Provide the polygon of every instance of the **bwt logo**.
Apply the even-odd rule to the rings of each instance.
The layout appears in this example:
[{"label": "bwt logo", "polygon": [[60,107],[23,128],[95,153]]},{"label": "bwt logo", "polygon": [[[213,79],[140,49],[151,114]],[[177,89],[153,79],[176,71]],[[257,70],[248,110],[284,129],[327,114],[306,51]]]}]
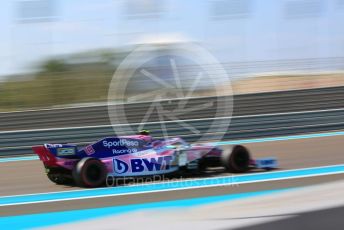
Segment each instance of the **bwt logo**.
[{"label": "bwt logo", "polygon": [[124,161],[117,159],[113,159],[114,171],[114,172],[118,174],[122,174],[127,173],[131,168],[130,172],[135,173],[146,171],[157,171],[166,170],[170,169],[170,167],[173,157],[171,156],[165,156],[163,157],[152,158],[144,159],[146,158],[140,159],[131,159],[128,163]]},{"label": "bwt logo", "polygon": [[134,140],[122,139],[115,141],[107,141],[105,140],[102,142],[104,147],[110,148],[113,147],[125,146],[126,147],[137,147],[139,146],[139,142]]}]

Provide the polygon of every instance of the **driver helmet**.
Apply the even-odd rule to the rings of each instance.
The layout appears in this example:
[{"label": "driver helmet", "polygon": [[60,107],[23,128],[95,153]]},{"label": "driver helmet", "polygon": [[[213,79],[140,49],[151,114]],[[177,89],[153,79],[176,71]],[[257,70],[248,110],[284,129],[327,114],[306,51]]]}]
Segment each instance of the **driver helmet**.
[{"label": "driver helmet", "polygon": [[146,135],[146,136],[150,135],[150,131],[148,130],[140,130],[139,133],[139,135]]}]

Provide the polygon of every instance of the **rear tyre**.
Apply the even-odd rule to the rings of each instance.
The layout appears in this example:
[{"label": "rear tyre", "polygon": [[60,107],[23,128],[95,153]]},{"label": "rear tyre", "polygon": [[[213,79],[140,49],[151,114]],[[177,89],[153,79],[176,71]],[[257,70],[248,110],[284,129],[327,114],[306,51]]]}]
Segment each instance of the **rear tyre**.
[{"label": "rear tyre", "polygon": [[98,187],[104,184],[106,179],[107,173],[106,167],[105,166],[100,160],[93,158],[83,158],[83,159],[79,161],[73,171],[73,177],[75,181],[78,186],[87,187]]},{"label": "rear tyre", "polygon": [[248,150],[248,149],[243,146],[239,145],[237,145],[232,148],[234,149],[227,149],[223,150],[222,157],[222,162],[224,166],[227,170],[228,171],[232,173],[243,173],[248,171],[249,170],[250,160],[250,154]]}]

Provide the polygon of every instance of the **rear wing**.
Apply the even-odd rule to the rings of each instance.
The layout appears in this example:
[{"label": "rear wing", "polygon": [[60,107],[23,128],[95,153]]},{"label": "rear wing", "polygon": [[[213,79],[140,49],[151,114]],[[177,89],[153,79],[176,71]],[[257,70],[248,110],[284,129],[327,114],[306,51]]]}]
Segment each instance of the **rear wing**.
[{"label": "rear wing", "polygon": [[65,144],[43,144],[45,145],[33,146],[32,148],[33,152],[37,154],[42,162],[48,166],[54,166],[58,165],[56,164],[57,158],[69,158],[67,159],[79,158],[78,155],[77,145]]},{"label": "rear wing", "polygon": [[43,165],[50,166],[56,166],[56,157],[43,145],[39,146],[33,146],[32,148],[34,153],[36,153],[39,157],[39,159],[45,164]]}]

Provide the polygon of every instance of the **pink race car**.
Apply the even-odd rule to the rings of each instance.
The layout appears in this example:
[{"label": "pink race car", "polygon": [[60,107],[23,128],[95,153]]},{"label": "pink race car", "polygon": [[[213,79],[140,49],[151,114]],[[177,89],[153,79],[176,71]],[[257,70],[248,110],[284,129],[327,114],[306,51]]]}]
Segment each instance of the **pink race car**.
[{"label": "pink race car", "polygon": [[34,152],[38,154],[45,167],[48,178],[53,182],[57,184],[64,184],[70,181],[74,181],[77,185],[85,187],[98,187],[104,185],[108,177],[119,178],[168,174],[179,172],[202,172],[208,167],[214,167],[223,166],[228,172],[237,173],[242,173],[254,168],[272,169],[277,167],[277,160],[274,158],[266,158],[253,160],[250,155],[248,149],[240,145],[231,146],[231,148],[223,148],[209,144],[189,144],[179,137],[161,140],[154,138],[148,134],[143,135],[106,137],[79,150],[76,145],[68,144],[47,144],[32,147]]}]

